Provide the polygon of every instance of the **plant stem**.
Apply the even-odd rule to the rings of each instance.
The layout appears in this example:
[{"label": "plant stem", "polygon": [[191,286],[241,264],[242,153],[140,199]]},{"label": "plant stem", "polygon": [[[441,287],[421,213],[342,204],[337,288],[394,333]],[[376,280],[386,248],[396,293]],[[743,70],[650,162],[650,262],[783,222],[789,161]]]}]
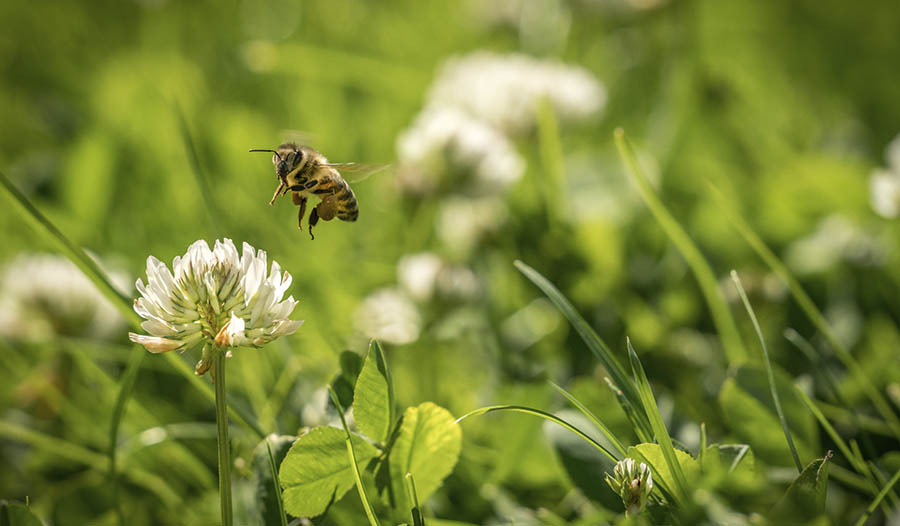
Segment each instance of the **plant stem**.
[{"label": "plant stem", "polygon": [[231,463],[228,435],[228,421],[226,393],[225,368],[226,357],[224,352],[218,351],[214,358],[216,414],[218,455],[219,489],[222,520],[223,526],[233,526],[230,471]]}]

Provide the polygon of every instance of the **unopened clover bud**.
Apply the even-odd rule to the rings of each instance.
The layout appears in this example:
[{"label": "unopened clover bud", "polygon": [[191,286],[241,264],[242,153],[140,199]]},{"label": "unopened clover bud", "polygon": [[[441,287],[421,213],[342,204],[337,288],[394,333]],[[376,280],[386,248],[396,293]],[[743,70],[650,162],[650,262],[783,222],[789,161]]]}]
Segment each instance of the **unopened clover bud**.
[{"label": "unopened clover bud", "polygon": [[626,515],[631,516],[639,514],[643,509],[652,490],[653,486],[652,475],[648,466],[641,462],[638,466],[632,458],[626,458],[615,465],[612,476],[606,473],[606,483],[621,497],[626,510]]}]

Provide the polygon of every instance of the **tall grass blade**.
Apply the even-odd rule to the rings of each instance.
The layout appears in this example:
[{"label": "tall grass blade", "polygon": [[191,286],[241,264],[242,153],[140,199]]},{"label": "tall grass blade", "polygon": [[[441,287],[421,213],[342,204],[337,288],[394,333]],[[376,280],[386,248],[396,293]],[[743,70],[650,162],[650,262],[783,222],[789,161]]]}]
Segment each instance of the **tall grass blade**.
[{"label": "tall grass blade", "polygon": [[112,485],[113,499],[120,526],[124,526],[125,521],[119,498],[119,483],[116,468],[119,428],[124,415],[127,402],[131,395],[140,368],[146,354],[141,348],[131,353],[127,366],[119,382],[119,388],[112,416],[109,435],[109,445],[107,454],[109,461],[109,475]]},{"label": "tall grass blade", "polygon": [[411,512],[413,520],[413,526],[425,526],[425,522],[418,499],[414,479],[412,473],[407,472],[404,479],[408,500],[412,505]]},{"label": "tall grass blade", "polygon": [[636,434],[640,442],[653,442],[653,433],[640,405],[636,407],[626,399],[622,390],[617,387],[608,376],[604,376],[604,381],[616,397],[617,401],[624,411],[632,425],[632,429]]},{"label": "tall grass blade", "polygon": [[198,152],[185,116],[179,105],[175,104],[175,112],[178,118],[179,128],[192,171],[204,203],[207,216],[211,228],[216,237],[220,237],[221,231],[220,223],[225,220],[225,216],[219,212],[213,198],[212,189],[205,172],[203,171]]},{"label": "tall grass blade", "polygon": [[879,506],[886,495],[890,492],[893,487],[900,479],[900,470],[898,470],[890,480],[875,497],[875,498],[860,518],[855,524],[857,526],[861,526],[865,524],[875,509],[875,508]]},{"label": "tall grass blade", "polygon": [[499,405],[497,406],[488,406],[474,410],[458,418],[455,422],[457,424],[468,418],[493,412],[500,412],[504,411],[525,413],[551,421],[574,433],[578,436],[603,453],[614,462],[617,462],[616,456],[588,435],[573,425],[562,419],[552,414],[540,410],[527,407],[514,405]]},{"label": "tall grass blade", "polygon": [[630,177],[644,201],[660,225],[682,255],[696,278],[709,309],[729,364],[736,365],[747,361],[747,353],[742,343],[735,322],[718,286],[718,281],[711,267],[699,249],[683,228],[671,214],[654,190],[639,164],[635,154],[623,130],[619,128],[615,132],[616,145]]},{"label": "tall grass blade", "polygon": [[[116,289],[105,273],[94,260],[89,257],[85,251],[70,240],[20,192],[4,174],[0,172],[0,183],[7,192],[23,217],[34,227],[60,246],[64,254],[97,286],[101,293],[109,299],[112,304],[129,323],[134,330],[141,331],[141,319],[132,309],[132,299],[125,296]],[[211,386],[194,373],[193,369],[174,353],[164,353],[163,357],[210,401],[215,402],[215,395]],[[266,435],[251,414],[239,406],[229,403],[229,412],[236,420],[244,425],[260,438]],[[146,352],[141,350],[135,352]]]},{"label": "tall grass blade", "polygon": [[287,517],[284,511],[283,503],[282,488],[280,487],[276,464],[268,436],[263,440],[265,440],[270,469],[275,492],[276,500],[281,526],[287,526]]},{"label": "tall grass blade", "polygon": [[344,415],[344,411],[337,394],[330,384],[328,387],[331,398],[339,414],[344,431],[346,435],[346,445],[349,459],[361,501],[368,519],[370,526],[381,526],[372,509],[367,493],[363,485],[359,471],[355,452],[352,443],[351,434]]},{"label": "tall grass blade", "polygon": [[537,109],[538,137],[541,167],[544,177],[538,178],[543,186],[539,191],[544,197],[550,226],[560,223],[563,218],[563,212],[566,208],[564,200],[566,183],[565,178],[565,166],[560,138],[558,121],[552,103],[548,98],[544,97],[539,101]]},{"label": "tall grass blade", "polygon": [[675,491],[676,499],[681,503],[687,502],[688,495],[687,482],[674,450],[673,444],[663,421],[647,378],[640,361],[629,339],[626,342],[635,382],[639,391],[644,410],[648,417],[664,458],[675,481]]},{"label": "tall grass blade", "polygon": [[809,296],[787,268],[738,213],[733,210],[720,190],[708,182],[708,188],[729,221],[757,254],[786,284],[791,294],[802,310],[828,342],[833,351],[854,378],[879,413],[891,427],[896,437],[900,439],[900,419],[892,409],[884,396],[874,386],[864,371],[852,356],[847,348],[841,343],[823,315]]},{"label": "tall grass blade", "polygon": [[591,420],[613,445],[620,455],[616,458],[621,461],[626,455],[626,448],[616,436],[600,421],[598,417],[569,392],[552,381],[548,382],[573,405],[584,415]]},{"label": "tall grass blade", "polygon": [[736,271],[732,270],[731,277],[739,294],[745,308],[750,318],[760,343],[762,349],[763,361],[765,367],[771,395],[788,446],[799,473],[802,473],[804,468],[800,460],[786,421],[777,389],[768,351],[759,323]]},{"label": "tall grass blade", "polygon": [[607,345],[581,316],[574,307],[554,285],[533,268],[517,259],[514,263],[517,269],[521,272],[545,294],[564,315],[576,330],[584,342],[600,362],[612,378],[617,387],[622,391],[625,398],[636,408],[640,407],[640,399],[633,384],[626,374],[624,369]]}]

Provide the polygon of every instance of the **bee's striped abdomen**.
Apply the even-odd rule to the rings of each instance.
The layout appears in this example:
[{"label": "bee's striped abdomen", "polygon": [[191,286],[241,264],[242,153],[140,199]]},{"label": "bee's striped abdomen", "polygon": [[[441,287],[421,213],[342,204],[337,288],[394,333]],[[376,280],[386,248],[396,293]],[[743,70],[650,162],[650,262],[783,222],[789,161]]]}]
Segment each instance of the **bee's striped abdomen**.
[{"label": "bee's striped abdomen", "polygon": [[338,183],[335,193],[335,197],[337,205],[337,217],[342,220],[347,221],[356,221],[358,217],[358,203],[354,193],[347,183],[342,178]]}]

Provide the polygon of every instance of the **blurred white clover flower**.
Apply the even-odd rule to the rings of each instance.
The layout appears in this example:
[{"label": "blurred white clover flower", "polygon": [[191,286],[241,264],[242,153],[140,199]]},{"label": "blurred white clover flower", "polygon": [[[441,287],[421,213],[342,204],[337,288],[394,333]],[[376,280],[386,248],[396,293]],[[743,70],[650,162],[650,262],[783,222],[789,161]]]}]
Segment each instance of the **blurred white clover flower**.
[{"label": "blurred white clover flower", "polygon": [[607,96],[604,86],[592,73],[583,68],[552,60],[542,60],[522,54],[499,54],[479,50],[466,56],[450,58],[442,68],[428,95],[428,105],[459,108],[505,132],[514,134],[528,131],[534,127],[539,102],[543,99],[549,100],[560,121],[575,121],[595,115],[605,105]]},{"label": "blurred white clover flower", "polygon": [[[488,124],[458,109],[447,106],[433,106],[423,110],[411,127],[402,133],[397,140],[397,154],[402,167],[400,174],[402,187],[410,193],[428,193],[440,184],[439,175],[455,172],[472,173],[475,185],[470,190],[479,194],[501,192],[520,179],[524,172],[524,163],[512,144],[504,135]],[[459,185],[462,181],[454,181],[453,185]]]},{"label": "blurred white clover flower", "polygon": [[212,251],[204,239],[193,243],[184,256],[174,258],[171,272],[165,264],[152,256],[147,257],[147,285],[138,279],[136,285],[142,297],[135,300],[134,309],[145,320],[141,326],[150,335],[128,334],[131,340],[142,345],[150,352],[161,353],[176,350],[185,351],[204,345],[203,355],[195,370],[198,375],[204,374],[212,364],[213,349],[243,346],[259,347],[279,337],[294,333],[304,322],[288,319],[297,303],[292,297],[281,299],[293,280],[288,272],[282,273],[278,262],[272,261],[271,272],[267,271],[266,251],[257,251],[245,241],[240,257],[232,240],[216,241]]},{"label": "blurred white clover flower", "polygon": [[637,464],[632,458],[626,458],[615,465],[612,476],[607,473],[605,478],[608,485],[621,497],[626,509],[626,515],[636,515],[642,511],[653,488],[651,469],[644,463]]},{"label": "blurred white clover flower", "polygon": [[437,219],[437,233],[439,238],[451,251],[466,254],[475,248],[486,235],[499,229],[506,221],[508,213],[505,203],[501,199],[494,197],[470,198],[458,197],[451,197],[443,200]]},{"label": "blurred white clover flower", "polygon": [[879,168],[874,170],[870,176],[870,203],[875,212],[885,218],[891,219],[900,217],[900,133],[888,145],[885,150],[885,157],[888,162],[887,169]]},{"label": "blurred white clover flower", "polygon": [[[125,327],[125,320],[111,303],[79,269],[67,258],[53,254],[21,254],[6,265],[0,278],[0,333],[10,338],[35,341],[44,340],[56,335],[108,339],[113,337]],[[106,270],[109,277],[120,290],[127,290],[130,279],[124,273]]]},{"label": "blurred white clover flower", "polygon": [[425,302],[431,300],[436,294],[444,299],[459,299],[466,300],[475,298],[480,294],[481,286],[475,274],[468,268],[446,262],[437,255],[430,252],[405,255],[399,261],[397,267],[397,276],[398,282],[405,292],[416,301]]},{"label": "blurred white clover flower", "polygon": [[846,217],[839,215],[830,215],[821,220],[816,230],[810,234],[793,242],[787,247],[785,257],[787,263],[797,274],[812,274],[825,271],[844,260],[863,265],[871,265],[879,263],[883,257],[884,247],[875,239]]},{"label": "blurred white clover flower", "polygon": [[391,288],[387,288],[376,291],[364,299],[362,303],[355,312],[355,327],[367,337],[379,340],[386,343],[398,345],[410,343],[418,339],[421,329],[421,318],[416,306],[408,296],[399,290]]}]

